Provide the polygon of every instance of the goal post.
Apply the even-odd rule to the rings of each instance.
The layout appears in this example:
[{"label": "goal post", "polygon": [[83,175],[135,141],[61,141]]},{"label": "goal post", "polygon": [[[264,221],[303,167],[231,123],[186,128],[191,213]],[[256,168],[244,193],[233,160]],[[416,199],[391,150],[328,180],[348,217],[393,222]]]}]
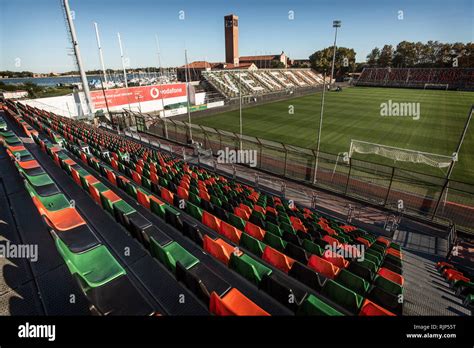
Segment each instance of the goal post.
[{"label": "goal post", "polygon": [[457,161],[457,154],[455,153],[451,156],[437,154],[402,148],[352,139],[351,142],[349,152],[349,159],[356,153],[362,154],[377,155],[394,160],[395,161],[406,162],[422,164],[442,169],[443,168],[448,168],[452,163]]},{"label": "goal post", "polygon": [[429,83],[425,83],[424,86],[425,91],[427,89],[445,90],[447,90],[449,89],[449,84],[443,84]]}]

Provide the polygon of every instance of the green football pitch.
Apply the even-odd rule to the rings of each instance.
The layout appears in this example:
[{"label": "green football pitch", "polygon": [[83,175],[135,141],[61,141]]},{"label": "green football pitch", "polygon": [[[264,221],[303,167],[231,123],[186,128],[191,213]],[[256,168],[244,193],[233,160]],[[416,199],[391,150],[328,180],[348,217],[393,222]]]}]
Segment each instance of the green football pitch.
[{"label": "green football pitch", "polygon": [[[349,150],[351,139],[366,141],[380,144],[450,156],[455,151],[471,106],[474,102],[474,92],[468,92],[386,88],[354,87],[345,89],[341,92],[329,92],[325,94],[324,114],[321,141],[321,151],[336,154]],[[307,148],[316,148],[320,116],[321,93],[251,107],[243,108],[243,134]],[[474,183],[474,119],[466,135],[452,178],[465,182]],[[197,118],[192,122],[202,125],[235,132],[239,132],[239,110]],[[420,117],[416,121],[413,117],[403,116],[381,116],[381,103],[420,103]],[[406,164],[399,163],[395,165],[423,172],[442,176],[447,172],[420,164]],[[374,155],[357,155],[357,158],[380,163],[393,165],[393,161]]]}]

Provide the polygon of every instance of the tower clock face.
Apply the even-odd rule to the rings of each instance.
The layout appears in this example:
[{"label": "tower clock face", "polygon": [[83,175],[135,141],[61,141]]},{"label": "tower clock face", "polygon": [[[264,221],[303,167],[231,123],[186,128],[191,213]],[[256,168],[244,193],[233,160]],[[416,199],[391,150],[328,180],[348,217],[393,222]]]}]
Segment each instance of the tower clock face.
[{"label": "tower clock face", "polygon": [[228,27],[232,27],[233,25],[233,20],[231,19],[226,19],[225,22],[225,26]]}]

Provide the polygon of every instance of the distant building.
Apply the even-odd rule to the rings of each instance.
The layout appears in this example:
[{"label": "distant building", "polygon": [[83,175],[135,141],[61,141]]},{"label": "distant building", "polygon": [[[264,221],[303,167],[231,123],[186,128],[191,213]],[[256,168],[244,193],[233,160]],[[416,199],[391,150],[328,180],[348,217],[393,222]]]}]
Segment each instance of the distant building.
[{"label": "distant building", "polygon": [[0,91],[0,96],[1,96],[5,99],[20,99],[28,97],[29,94],[28,91],[20,90],[16,90],[18,91]]},{"label": "distant building", "polygon": [[225,62],[217,62],[195,61],[177,68],[177,79],[180,81],[186,81],[186,73],[187,71],[189,81],[197,81],[201,79],[202,73],[204,71],[216,70],[235,69],[256,70],[257,69],[270,69],[278,66],[286,68],[291,65],[289,58],[283,51],[279,54],[267,55],[245,56],[239,56],[238,46],[239,34],[239,17],[233,14],[224,16],[225,50]]},{"label": "distant building", "polygon": [[177,77],[178,81],[186,81],[186,77],[185,74],[188,73],[188,77],[189,81],[195,81],[200,80],[202,71],[210,71],[213,67],[213,65],[219,63],[210,63],[206,61],[195,61],[177,68]]},{"label": "distant building", "polygon": [[292,59],[294,60],[289,60],[289,63],[292,67],[307,68],[311,67],[311,63],[309,59]]},{"label": "distant building", "polygon": [[266,55],[246,56],[242,56],[238,59],[240,63],[254,63],[259,69],[266,68],[270,68],[274,67],[277,63],[282,63],[285,68],[288,67],[288,58],[282,50],[281,54],[271,55]]}]

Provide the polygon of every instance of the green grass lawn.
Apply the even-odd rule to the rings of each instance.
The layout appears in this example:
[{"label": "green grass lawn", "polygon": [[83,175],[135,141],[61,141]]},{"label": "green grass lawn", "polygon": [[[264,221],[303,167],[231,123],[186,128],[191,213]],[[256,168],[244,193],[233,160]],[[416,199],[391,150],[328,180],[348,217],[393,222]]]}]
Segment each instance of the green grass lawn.
[{"label": "green grass lawn", "polygon": [[[321,151],[337,154],[349,150],[351,139],[373,142],[381,144],[446,155],[451,155],[455,150],[470,108],[474,101],[474,92],[464,92],[405,89],[353,87],[345,89],[341,92],[328,92],[325,96],[325,104],[321,143]],[[243,133],[249,135],[308,148],[316,148],[320,113],[321,94],[305,96],[243,109]],[[470,126],[461,150],[452,178],[465,182],[474,183],[474,120]],[[239,132],[239,110],[194,119],[193,123],[235,132]],[[389,101],[402,103],[413,102],[420,103],[420,118],[416,121],[410,117],[381,117],[381,103]],[[439,169],[419,164],[410,165],[397,163],[397,166],[442,176],[443,172]],[[385,164],[393,165],[393,161],[372,155],[357,155],[358,158]],[[289,114],[290,106],[294,107],[294,114]]]}]

